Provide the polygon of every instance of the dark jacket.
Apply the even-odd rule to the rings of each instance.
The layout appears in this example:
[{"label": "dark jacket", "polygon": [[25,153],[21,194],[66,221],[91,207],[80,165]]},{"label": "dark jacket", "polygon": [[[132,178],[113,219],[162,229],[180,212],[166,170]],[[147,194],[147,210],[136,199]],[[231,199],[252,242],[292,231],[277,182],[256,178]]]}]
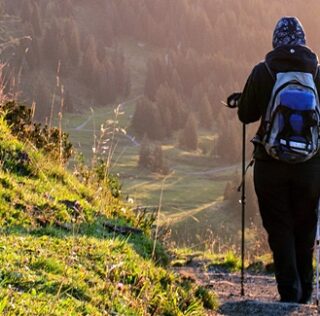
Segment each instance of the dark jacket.
[{"label": "dark jacket", "polygon": [[[247,81],[238,105],[238,115],[240,120],[244,123],[248,124],[259,120],[260,118],[263,121],[275,81],[272,77],[263,61],[255,66],[250,75]],[[311,51],[307,46],[297,46],[287,45],[276,48],[267,54],[265,60],[274,75],[279,72],[298,71],[312,73],[315,77],[315,81],[319,97],[320,95],[320,71],[317,71],[318,67],[318,59],[316,54]],[[267,160],[272,159],[265,151],[262,145],[257,145],[254,156],[257,159]],[[260,127],[256,134],[263,137],[263,124],[260,124]]]}]

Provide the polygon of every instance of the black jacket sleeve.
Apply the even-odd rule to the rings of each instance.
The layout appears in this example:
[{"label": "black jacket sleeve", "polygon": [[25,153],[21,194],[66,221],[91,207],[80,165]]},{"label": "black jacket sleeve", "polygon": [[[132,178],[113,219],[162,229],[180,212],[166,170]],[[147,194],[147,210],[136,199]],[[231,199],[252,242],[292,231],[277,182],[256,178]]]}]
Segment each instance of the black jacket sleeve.
[{"label": "black jacket sleeve", "polygon": [[257,121],[260,117],[260,112],[258,107],[257,106],[258,103],[257,94],[255,83],[255,77],[256,67],[255,67],[248,78],[241,96],[238,106],[238,116],[240,120],[244,123],[249,123]]},{"label": "black jacket sleeve", "polygon": [[255,66],[247,80],[238,105],[238,116],[241,121],[246,124],[254,122],[259,120],[265,114],[269,101],[271,95],[274,82],[266,67],[263,62]]}]

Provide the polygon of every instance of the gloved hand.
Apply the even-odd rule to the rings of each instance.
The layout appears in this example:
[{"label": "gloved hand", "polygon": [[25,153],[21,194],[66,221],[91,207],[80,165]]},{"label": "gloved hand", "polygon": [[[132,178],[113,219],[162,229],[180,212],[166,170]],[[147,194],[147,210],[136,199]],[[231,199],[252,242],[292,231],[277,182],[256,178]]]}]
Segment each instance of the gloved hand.
[{"label": "gloved hand", "polygon": [[234,92],[236,93],[232,93],[227,99],[227,106],[231,108],[235,108],[238,107],[238,104],[242,94],[241,92]]}]

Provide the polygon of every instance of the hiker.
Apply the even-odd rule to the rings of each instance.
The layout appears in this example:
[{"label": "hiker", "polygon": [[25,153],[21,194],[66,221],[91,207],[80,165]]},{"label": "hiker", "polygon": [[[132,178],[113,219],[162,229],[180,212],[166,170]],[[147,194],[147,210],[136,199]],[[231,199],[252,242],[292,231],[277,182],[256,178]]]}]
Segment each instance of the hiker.
[{"label": "hiker", "polygon": [[[290,156],[294,152],[290,148],[284,153],[275,153],[279,156],[272,155],[272,149],[269,153],[263,143],[267,127],[266,123],[267,109],[272,95],[276,94],[273,90],[279,74],[292,72],[307,73],[315,86],[315,90],[320,96],[320,72],[318,72],[318,59],[315,53],[306,46],[305,32],[301,23],[296,17],[283,17],[277,22],[273,35],[273,50],[266,55],[265,62],[261,62],[254,67],[247,81],[242,94],[234,94],[233,97],[238,106],[238,115],[240,120],[246,124],[257,121],[261,118],[260,126],[254,139],[255,149],[254,183],[264,228],[268,234],[268,242],[273,254],[276,280],[281,302],[307,303],[311,301],[313,282],[313,270],[312,263],[317,221],[317,206],[320,193],[320,157],[318,152],[314,153],[305,161],[294,163],[281,160],[281,154],[288,155],[294,160],[296,156]],[[283,144],[295,144],[300,147],[305,145],[285,140]],[[296,98],[292,98],[294,103]]]}]

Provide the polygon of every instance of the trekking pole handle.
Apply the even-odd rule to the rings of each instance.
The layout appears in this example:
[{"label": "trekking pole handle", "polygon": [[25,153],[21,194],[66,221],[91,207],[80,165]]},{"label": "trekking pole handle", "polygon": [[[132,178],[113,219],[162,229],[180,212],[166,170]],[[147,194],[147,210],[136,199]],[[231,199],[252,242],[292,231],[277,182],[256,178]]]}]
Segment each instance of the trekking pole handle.
[{"label": "trekking pole handle", "polygon": [[230,108],[237,108],[238,106],[239,101],[242,95],[242,93],[240,92],[234,92],[236,93],[232,93],[227,99],[227,101],[226,106]]}]

